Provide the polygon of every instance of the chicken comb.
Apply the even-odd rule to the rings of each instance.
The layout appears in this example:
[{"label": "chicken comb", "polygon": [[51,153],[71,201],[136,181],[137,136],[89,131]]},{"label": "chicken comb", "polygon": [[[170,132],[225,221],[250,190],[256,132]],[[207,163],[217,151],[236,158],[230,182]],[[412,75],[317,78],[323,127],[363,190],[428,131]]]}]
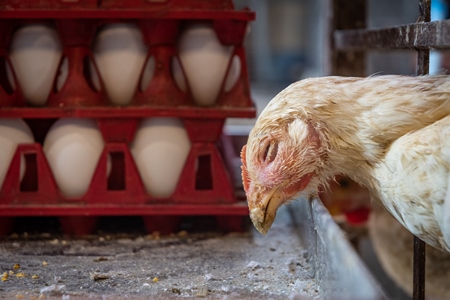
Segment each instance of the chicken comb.
[{"label": "chicken comb", "polygon": [[241,173],[243,185],[245,191],[247,194],[248,188],[249,190],[250,182],[246,166],[246,145],[244,145],[242,149],[240,154],[241,158],[242,165],[241,168]]}]

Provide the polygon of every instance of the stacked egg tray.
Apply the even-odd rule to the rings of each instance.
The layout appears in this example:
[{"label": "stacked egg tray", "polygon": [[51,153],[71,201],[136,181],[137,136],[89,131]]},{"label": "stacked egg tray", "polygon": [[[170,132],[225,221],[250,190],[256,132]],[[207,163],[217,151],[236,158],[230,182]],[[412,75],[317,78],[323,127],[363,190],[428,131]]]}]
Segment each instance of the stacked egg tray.
[{"label": "stacked egg tray", "polygon": [[[214,215],[220,227],[228,231],[241,229],[243,217],[249,215],[246,203],[234,187],[228,159],[236,154],[225,150],[230,148],[222,134],[226,118],[253,118],[256,111],[251,100],[243,41],[250,21],[254,19],[254,13],[246,9],[237,11],[231,1],[175,0],[81,0],[75,1],[53,0],[27,1],[3,0],[0,6],[0,118],[16,118],[25,120],[34,135],[35,143],[18,145],[5,176],[0,192],[0,233],[7,233],[18,216],[58,216],[65,232],[71,234],[85,234],[93,232],[100,216],[142,216],[148,231],[170,232],[177,230],[181,216]],[[100,26],[123,22],[135,24],[141,32],[148,52],[147,57],[154,57],[155,65],[152,79],[144,90],[137,88],[128,105],[115,105],[109,101],[100,77],[101,90],[96,90],[87,71],[87,61],[95,64],[92,49],[93,41]],[[206,22],[211,25],[221,44],[232,47],[232,56],[240,63],[239,74],[231,86],[224,90],[225,78],[213,105],[201,106],[196,104],[189,86],[183,91],[175,82],[171,66],[173,57],[178,57],[177,42],[182,28],[193,22]],[[146,118],[173,117],[181,120],[190,139],[191,147],[174,192],[168,197],[153,197],[146,189],[130,150],[130,146],[141,121]],[[86,193],[79,197],[67,197],[60,191],[43,150],[43,142],[49,129],[60,118],[87,118],[95,120],[105,144]],[[56,78],[45,105],[35,106],[27,102],[10,60],[10,45],[14,32],[24,24],[43,23],[56,29],[62,45],[62,57],[68,61],[67,80],[56,90]],[[8,80],[7,67],[11,69],[13,84]],[[27,165],[21,177],[21,164]],[[110,172],[106,172],[109,158]],[[230,59],[229,70],[234,59]]]}]

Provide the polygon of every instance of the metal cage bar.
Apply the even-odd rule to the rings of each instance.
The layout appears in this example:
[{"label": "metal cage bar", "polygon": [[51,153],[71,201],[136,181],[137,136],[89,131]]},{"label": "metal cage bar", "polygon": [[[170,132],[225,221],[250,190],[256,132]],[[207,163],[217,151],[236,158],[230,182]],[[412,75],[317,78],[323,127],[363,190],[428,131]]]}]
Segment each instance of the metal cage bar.
[{"label": "metal cage bar", "polygon": [[[425,243],[417,237],[414,237],[413,280],[413,300],[421,300],[425,299],[425,259],[426,261],[425,252]],[[425,75],[429,73],[429,63],[430,45],[426,48],[417,49],[418,58],[417,63],[417,75]],[[430,24],[431,18],[431,0],[419,0],[419,18],[417,22],[420,24]],[[425,37],[429,35],[439,40],[440,36],[437,31],[432,34],[423,34]],[[425,30],[424,33],[428,33]]]},{"label": "metal cage bar", "polygon": [[380,29],[372,29],[338,30],[333,33],[333,36],[336,48],[343,51],[359,51],[375,49],[431,49],[448,49],[450,46],[450,20],[441,20],[437,21],[420,23],[414,23]]}]

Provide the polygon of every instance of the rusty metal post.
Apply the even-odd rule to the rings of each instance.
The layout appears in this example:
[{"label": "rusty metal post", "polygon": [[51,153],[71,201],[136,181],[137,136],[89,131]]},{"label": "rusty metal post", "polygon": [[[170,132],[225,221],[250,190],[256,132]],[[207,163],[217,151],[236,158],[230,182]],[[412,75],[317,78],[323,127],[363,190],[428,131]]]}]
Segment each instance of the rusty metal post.
[{"label": "rusty metal post", "polygon": [[[425,300],[425,263],[426,259],[425,254],[425,243],[417,237],[415,235],[414,240],[414,249],[413,272],[413,300]],[[417,51],[418,55],[417,68],[417,75],[425,75],[429,73],[429,49],[421,49]],[[419,0],[419,17],[417,21],[418,23],[431,22],[431,0]]]},{"label": "rusty metal post", "polygon": [[413,273],[413,300],[425,300],[425,260],[426,262],[425,255],[425,244],[422,240],[415,236],[414,239],[414,250]]}]

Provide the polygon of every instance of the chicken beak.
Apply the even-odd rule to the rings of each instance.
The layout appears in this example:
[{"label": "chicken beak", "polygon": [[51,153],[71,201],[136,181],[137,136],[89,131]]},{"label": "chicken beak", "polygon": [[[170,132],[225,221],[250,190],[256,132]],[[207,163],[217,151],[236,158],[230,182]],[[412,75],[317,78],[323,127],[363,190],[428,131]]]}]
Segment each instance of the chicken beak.
[{"label": "chicken beak", "polygon": [[260,233],[264,235],[267,233],[274,221],[276,216],[276,213],[279,207],[285,200],[282,194],[277,188],[268,191],[262,200],[258,204],[258,206],[250,210],[250,217],[255,227]]}]

